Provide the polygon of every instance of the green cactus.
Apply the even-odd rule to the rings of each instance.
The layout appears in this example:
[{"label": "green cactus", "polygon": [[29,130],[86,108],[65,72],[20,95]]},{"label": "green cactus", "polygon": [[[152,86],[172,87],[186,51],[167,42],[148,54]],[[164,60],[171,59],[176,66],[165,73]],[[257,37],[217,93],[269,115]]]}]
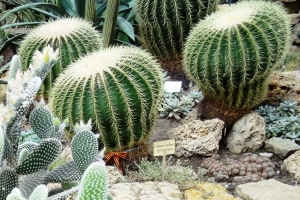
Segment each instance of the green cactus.
[{"label": "green cactus", "polygon": [[104,163],[99,162],[95,162],[88,166],[88,167],[84,173],[81,183],[82,185],[78,193],[76,200],[85,200],[89,199],[106,200],[108,195],[107,193],[108,187],[108,180],[106,168],[104,164]]},{"label": "green cactus", "polygon": [[107,6],[105,20],[103,28],[103,46],[106,47],[107,47],[114,44],[115,37],[116,33],[116,23],[118,15],[118,11],[120,3],[120,0],[108,0],[107,2]]},{"label": "green cactus", "polygon": [[47,97],[49,92],[51,88],[51,85],[61,72],[66,67],[72,62],[76,60],[80,57],[85,55],[90,52],[97,50],[101,47],[102,43],[101,37],[99,33],[93,28],[91,24],[81,19],[77,18],[63,18],[53,21],[49,22],[36,28],[29,34],[25,38],[22,42],[19,49],[19,54],[21,58],[23,69],[27,69],[32,61],[32,57],[36,50],[41,50],[49,44],[53,47],[61,49],[59,54],[60,60],[55,65],[52,70],[51,77],[50,74],[44,82],[45,91],[43,96]]},{"label": "green cactus", "polygon": [[88,130],[84,130],[76,133],[72,140],[71,147],[72,152],[72,156],[77,166],[82,173],[83,173],[90,164],[93,163],[95,158],[98,153],[98,143],[96,137],[94,137],[94,133]]},{"label": "green cactus", "polygon": [[[44,102],[41,103],[37,105],[39,106],[35,108],[31,113],[29,119],[32,129],[39,137],[39,138],[43,139],[47,138],[54,137],[55,131],[54,121],[54,117],[51,111],[45,107],[45,106]],[[43,124],[43,126],[40,125]]]},{"label": "green cactus", "polygon": [[9,70],[9,79],[15,79],[16,77],[17,72],[18,70],[22,70],[21,67],[22,69],[21,61],[19,57],[20,56],[14,55],[12,58]]},{"label": "green cactus", "polygon": [[[41,144],[27,141],[21,144],[18,143],[21,136],[24,121],[23,119],[28,110],[29,106],[33,103],[33,99],[38,90],[37,90],[57,59],[58,51],[54,52],[52,48],[47,47],[43,52],[36,52],[33,64],[28,71],[22,72],[19,69],[14,78],[7,82],[11,89],[6,93],[9,96],[7,105],[0,104],[0,186],[1,190],[0,195],[0,199],[15,200],[51,200],[64,199],[79,190],[79,186],[73,187],[64,191],[60,190],[52,196],[48,197],[48,190],[44,183],[62,183],[63,186],[72,185],[72,181],[79,181],[87,167],[94,162],[101,162],[104,164],[102,153],[98,154],[98,145],[96,135],[90,132],[91,127],[90,123],[86,125],[82,123],[76,126],[77,132],[72,143],[72,153],[74,160],[67,163],[50,172],[48,171],[51,164],[57,158],[61,151],[62,144],[57,138],[61,137],[68,120],[61,121],[54,118],[52,114],[45,106],[45,102],[35,103],[36,107],[30,114],[29,121],[33,130],[27,131],[32,133],[37,132],[42,139]],[[98,189],[97,192],[102,194],[107,192]]]},{"label": "green cactus", "polygon": [[217,0],[141,0],[137,0],[135,5],[136,15],[138,22],[140,35],[142,39],[143,46],[160,59],[166,60],[179,59],[181,58],[183,48],[185,40],[189,32],[198,21],[216,10]]},{"label": "green cactus", "polygon": [[101,133],[100,147],[104,145],[108,150],[123,150],[142,143],[149,137],[157,112],[156,108],[159,104],[162,82],[160,76],[161,72],[157,63],[149,54],[138,48],[132,47],[112,47],[94,53],[79,60],[71,65],[57,80],[49,98],[51,108],[55,116],[62,118],[68,118],[72,127],[81,119],[84,121],[92,120],[93,126],[93,130]]},{"label": "green cactus", "polygon": [[96,7],[95,0],[86,0],[85,10],[85,14],[84,18],[85,20],[91,22],[92,24],[95,20],[96,16]]},{"label": "green cactus", "polygon": [[199,108],[200,116],[204,118],[219,118],[231,125],[237,119],[252,108],[258,105],[265,97],[267,90],[267,78],[276,64],[283,56],[288,48],[290,35],[290,27],[288,16],[282,7],[275,3],[259,1],[244,1],[210,15],[204,20],[198,23],[196,27],[192,30],[187,40],[184,52],[184,68],[190,78],[198,84],[205,97]]}]

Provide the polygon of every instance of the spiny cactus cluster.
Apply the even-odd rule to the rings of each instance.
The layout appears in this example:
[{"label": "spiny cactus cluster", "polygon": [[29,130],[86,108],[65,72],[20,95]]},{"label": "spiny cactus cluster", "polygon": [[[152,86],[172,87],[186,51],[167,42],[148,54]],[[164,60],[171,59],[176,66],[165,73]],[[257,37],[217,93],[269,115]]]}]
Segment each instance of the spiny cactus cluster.
[{"label": "spiny cactus cluster", "polygon": [[51,85],[61,72],[64,69],[72,62],[89,53],[98,50],[102,46],[102,42],[101,35],[93,28],[91,24],[79,18],[62,18],[54,21],[49,22],[40,26],[36,28],[27,35],[21,43],[19,50],[19,54],[21,58],[23,69],[27,69],[29,65],[32,61],[32,56],[36,50],[42,50],[45,46],[50,45],[55,48],[59,48],[59,60],[52,69],[52,73],[48,76],[44,83],[44,94],[47,98],[49,92],[51,88]]},{"label": "spiny cactus cluster", "polygon": [[161,73],[159,66],[152,56],[138,48],[132,47],[111,47],[99,51],[86,56],[74,63],[57,79],[50,96],[50,102],[54,115],[62,119],[67,118],[70,120],[70,124],[73,128],[77,121],[81,119],[85,121],[92,119],[93,125],[93,131],[101,133],[100,145],[105,146],[108,151],[120,151],[143,144],[150,134],[157,114],[157,107],[160,101],[162,83],[160,75]]},{"label": "spiny cactus cluster", "polygon": [[[40,143],[29,141],[19,143],[25,116],[42,82],[58,59],[58,50],[54,52],[52,48],[46,47],[42,53],[37,51],[33,59],[33,63],[26,72],[21,72],[19,64],[10,66],[12,70],[11,77],[8,82],[7,101],[7,106],[0,104],[0,179],[0,199],[14,200],[18,199],[23,200],[56,200],[64,198],[77,191],[80,190],[80,194],[77,199],[90,199],[94,198],[102,200],[106,199],[111,196],[107,194],[107,175],[103,159],[103,152],[98,155],[98,146],[97,139],[94,133],[90,131],[91,123],[90,121],[87,126],[82,123],[76,126],[76,133],[72,142],[72,154],[74,161],[68,162],[52,171],[48,171],[50,164],[61,154],[62,146],[60,139],[67,123],[54,119],[52,114],[46,107],[44,102],[37,103],[34,109],[30,114],[29,119],[31,130],[34,133],[41,139]],[[55,191],[62,191],[62,189],[49,192],[52,196],[48,197],[48,189],[44,184],[53,183],[61,183],[65,184],[74,181],[79,181],[83,175],[84,181],[77,187],[55,194]],[[20,70],[13,70],[16,66]],[[95,184],[86,186],[90,182]],[[99,174],[94,174],[96,170]]]},{"label": "spiny cactus cluster", "polygon": [[278,4],[266,1],[243,1],[212,14],[197,24],[190,34],[185,45],[184,56],[184,68],[191,80],[198,84],[201,90],[204,94],[204,100],[202,106],[203,112],[199,114],[208,119],[218,117],[230,125],[242,115],[250,110],[264,100],[268,85],[267,78],[274,67],[284,55],[288,49],[290,34],[290,25],[288,16],[284,9]]},{"label": "spiny cactus cluster", "polygon": [[242,182],[255,182],[269,178],[275,176],[275,166],[269,158],[259,156],[259,155],[255,154],[243,156],[243,157],[239,159],[229,158],[229,157],[224,160],[220,160],[220,155],[216,154],[209,158],[206,158],[201,164],[202,168],[208,169],[207,175],[212,175],[216,181],[222,181],[230,179],[233,179],[233,182],[239,183]]},{"label": "spiny cactus cluster", "polygon": [[284,101],[277,107],[267,105],[263,106],[261,106],[257,109],[255,111],[265,119],[266,125],[266,135],[268,138],[275,137],[287,138],[299,143],[300,139],[300,119],[299,110],[297,104],[297,102],[293,101]]},{"label": "spiny cactus cluster", "polygon": [[166,59],[168,60],[181,57],[182,52],[185,40],[189,32],[198,21],[216,10],[217,1],[213,0],[163,0],[165,1],[157,0],[137,0],[135,5],[136,15],[138,22],[140,34],[142,38],[143,46],[160,59]]}]

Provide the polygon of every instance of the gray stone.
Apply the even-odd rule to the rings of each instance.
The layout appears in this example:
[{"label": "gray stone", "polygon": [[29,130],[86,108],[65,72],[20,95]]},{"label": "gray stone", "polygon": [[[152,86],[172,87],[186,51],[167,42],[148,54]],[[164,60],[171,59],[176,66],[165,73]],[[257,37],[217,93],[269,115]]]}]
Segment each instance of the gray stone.
[{"label": "gray stone", "polygon": [[126,179],[124,177],[117,167],[113,166],[106,166],[107,172],[108,173],[109,185],[110,185],[122,182]]},{"label": "gray stone", "polygon": [[159,200],[157,199],[166,200],[184,200],[183,193],[179,191],[178,185],[177,185],[165,182],[134,182],[130,183],[118,183],[111,186],[108,190],[108,191],[114,198],[114,200]]},{"label": "gray stone", "polygon": [[300,14],[290,14],[289,16],[291,20],[291,24],[293,25],[297,24],[300,20]]},{"label": "gray stone", "polygon": [[190,112],[186,115],[186,116],[182,121],[183,125],[184,124],[188,123],[194,120],[197,120],[198,111],[197,107],[195,108]]},{"label": "gray stone", "polygon": [[297,71],[285,72],[275,71],[270,75],[269,80],[269,91],[266,98],[265,103],[272,105],[277,106],[282,102],[286,100],[291,100],[296,101],[299,106],[300,102],[300,72],[298,69]]},{"label": "gray stone", "polygon": [[300,182],[300,150],[291,155],[286,159],[284,161],[281,166],[281,169],[284,171],[289,173],[294,176],[296,180]]},{"label": "gray stone", "polygon": [[299,200],[300,198],[300,187],[296,186],[293,186],[282,183],[273,179],[268,179],[270,180],[265,180],[254,183],[254,182],[238,185],[235,190],[236,194],[244,200]]},{"label": "gray stone", "polygon": [[191,156],[195,154],[209,156],[217,152],[219,148],[219,142],[222,136],[222,130],[224,127],[224,122],[218,119],[214,119],[210,120],[203,121],[195,120],[173,129],[170,131],[168,133],[170,139],[175,139],[175,155],[178,157],[183,156],[187,157]]},{"label": "gray stone", "polygon": [[266,141],[265,142],[265,149],[268,151],[273,153],[282,159],[283,159],[295,152],[295,151],[300,150],[300,146],[298,145],[294,142],[289,139],[284,139],[276,137],[272,137],[274,138],[271,138]]},{"label": "gray stone", "polygon": [[251,151],[253,152],[256,151],[263,146],[263,143],[266,137],[265,132],[265,122],[263,117],[254,112],[251,112],[240,119],[234,124],[226,139],[225,138],[226,146],[230,152],[235,153],[241,153]]}]

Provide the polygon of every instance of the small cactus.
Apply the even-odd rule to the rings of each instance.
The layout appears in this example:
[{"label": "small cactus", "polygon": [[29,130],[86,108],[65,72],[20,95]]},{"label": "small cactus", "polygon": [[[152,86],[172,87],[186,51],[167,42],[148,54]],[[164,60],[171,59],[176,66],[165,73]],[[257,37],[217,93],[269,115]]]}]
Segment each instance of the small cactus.
[{"label": "small cactus", "polygon": [[113,150],[120,151],[143,143],[148,138],[153,126],[157,112],[156,108],[159,103],[162,85],[161,78],[161,72],[157,63],[149,54],[138,48],[130,47],[112,47],[96,52],[85,57],[72,64],[57,80],[49,98],[51,107],[54,115],[62,119],[68,118],[72,127],[81,119],[86,122],[91,118],[93,131],[101,133],[100,147],[104,145],[109,151]]}]

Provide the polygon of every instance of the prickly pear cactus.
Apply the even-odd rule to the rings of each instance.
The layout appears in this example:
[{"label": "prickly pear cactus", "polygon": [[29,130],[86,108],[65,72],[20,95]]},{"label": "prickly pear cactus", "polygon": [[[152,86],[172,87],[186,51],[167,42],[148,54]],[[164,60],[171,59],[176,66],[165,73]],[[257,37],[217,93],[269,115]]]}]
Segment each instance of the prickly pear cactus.
[{"label": "prickly pear cactus", "polygon": [[160,100],[162,83],[160,76],[161,72],[157,63],[149,54],[138,48],[130,47],[113,47],[96,52],[85,57],[72,64],[57,80],[49,98],[51,107],[54,115],[62,119],[68,118],[72,127],[81,119],[84,121],[91,119],[94,132],[101,132],[101,146],[105,146],[108,150],[119,150],[143,143],[149,136],[156,118],[158,104]]},{"label": "prickly pear cactus", "polygon": [[139,31],[142,38],[143,46],[160,59],[169,59],[181,57],[182,52],[185,40],[189,32],[198,21],[216,10],[217,0],[143,0],[137,0],[135,5],[136,15],[138,21]]},{"label": "prickly pear cactus", "polygon": [[60,49],[59,54],[59,61],[55,65],[52,70],[51,76],[48,76],[44,83],[45,91],[44,95],[47,97],[49,92],[51,88],[51,85],[61,72],[66,67],[72,62],[76,60],[80,57],[97,50],[101,47],[102,43],[101,37],[99,33],[93,28],[91,24],[81,19],[77,18],[63,18],[53,21],[49,22],[36,28],[29,34],[25,38],[22,42],[19,49],[19,54],[21,58],[23,69],[27,69],[32,61],[33,54],[37,50],[41,50],[49,44],[53,47]]},{"label": "prickly pear cactus", "polygon": [[108,180],[106,168],[104,164],[104,163],[99,162],[95,162],[88,166],[88,167],[84,173],[82,179],[81,183],[82,185],[78,193],[76,200],[91,199],[103,200],[107,200],[108,192],[107,194],[108,186]]},{"label": "prickly pear cactus", "polygon": [[[199,22],[196,27],[192,30],[187,40],[184,53],[184,68],[190,78],[198,84],[205,97],[204,101],[202,101],[201,115],[205,118],[213,118],[218,117],[225,121],[229,118],[233,119],[242,115],[261,102],[264,98],[267,91],[267,78],[276,64],[284,55],[289,43],[290,33],[290,27],[288,16],[282,7],[275,3],[259,1],[244,1],[210,15],[204,20]],[[219,112],[222,116],[218,115]]]},{"label": "prickly pear cactus", "polygon": [[[9,90],[7,92],[7,105],[0,104],[0,195],[0,199],[15,200],[49,200],[66,199],[69,195],[78,191],[81,186],[64,189],[56,188],[49,193],[54,195],[48,197],[48,188],[42,184],[49,183],[63,183],[64,186],[73,184],[78,182],[89,165],[95,162],[104,164],[103,157],[103,153],[98,154],[98,150],[97,135],[91,132],[91,123],[76,125],[76,134],[72,143],[72,154],[75,160],[66,163],[52,171],[48,171],[50,165],[59,155],[62,149],[62,145],[60,139],[68,120],[61,121],[54,117],[50,111],[46,108],[44,100],[36,103],[34,110],[30,112],[29,121],[32,128],[30,132],[35,133],[41,139],[40,143],[29,141],[25,141],[21,144],[17,143],[22,137],[24,118],[42,82],[50,71],[52,67],[58,59],[58,51],[54,52],[52,48],[46,47],[43,52],[35,52],[34,62],[30,66],[30,70],[23,72],[19,69],[8,81]],[[111,197],[107,193],[107,187],[103,187],[97,189],[94,195],[99,196],[106,194],[107,198]],[[107,175],[101,173],[99,177],[94,177],[98,184],[102,180],[107,184]],[[85,193],[86,188],[80,190]]]}]

